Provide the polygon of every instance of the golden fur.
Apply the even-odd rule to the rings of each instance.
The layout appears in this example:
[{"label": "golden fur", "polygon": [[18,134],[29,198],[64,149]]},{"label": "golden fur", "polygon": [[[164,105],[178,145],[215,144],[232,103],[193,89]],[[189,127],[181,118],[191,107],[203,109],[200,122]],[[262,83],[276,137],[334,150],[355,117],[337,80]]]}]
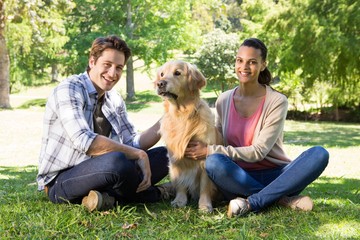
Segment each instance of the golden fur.
[{"label": "golden fur", "polygon": [[161,96],[164,100],[164,115],[161,121],[160,133],[167,147],[169,155],[169,172],[170,178],[176,189],[176,198],[170,203],[175,207],[184,207],[188,201],[187,193],[190,193],[191,197],[195,199],[199,199],[199,209],[209,212],[213,212],[212,201],[217,194],[216,187],[208,177],[205,171],[205,159],[197,160],[188,159],[184,156],[185,150],[190,140],[197,140],[209,144],[222,144],[222,139],[215,127],[214,116],[207,103],[200,98],[200,89],[206,85],[206,80],[202,73],[193,65],[184,61],[175,60],[164,64],[158,71],[155,83],[157,94]]}]

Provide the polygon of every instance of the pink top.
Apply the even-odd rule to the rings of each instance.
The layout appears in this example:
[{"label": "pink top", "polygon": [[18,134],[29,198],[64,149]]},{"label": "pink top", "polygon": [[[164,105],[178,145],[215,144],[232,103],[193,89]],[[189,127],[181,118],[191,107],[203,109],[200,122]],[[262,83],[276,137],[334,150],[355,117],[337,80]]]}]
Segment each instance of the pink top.
[{"label": "pink top", "polygon": [[[264,97],[255,113],[249,117],[244,117],[239,114],[236,110],[233,98],[230,102],[228,127],[227,130],[227,140],[228,144],[234,147],[251,146],[253,140],[255,129],[259,120],[263,107],[265,101],[265,97]],[[273,168],[277,166],[277,165],[265,159],[258,162],[252,163],[241,161],[236,161],[237,164],[244,169],[249,170],[257,170]]]}]

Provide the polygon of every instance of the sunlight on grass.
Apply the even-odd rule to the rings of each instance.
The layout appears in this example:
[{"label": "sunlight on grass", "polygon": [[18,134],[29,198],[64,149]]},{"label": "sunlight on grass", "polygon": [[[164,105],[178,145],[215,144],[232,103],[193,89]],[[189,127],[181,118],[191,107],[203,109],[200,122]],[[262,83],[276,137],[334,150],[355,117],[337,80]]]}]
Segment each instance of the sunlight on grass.
[{"label": "sunlight on grass", "polygon": [[13,176],[11,176],[0,174],[0,179],[15,179],[15,177]]},{"label": "sunlight on grass", "polygon": [[[339,123],[286,121],[284,138],[286,151],[292,159],[310,147],[316,145],[324,145],[330,154],[329,165],[321,177],[308,186],[302,194],[311,196],[315,204],[313,212],[299,212],[277,206],[273,206],[261,213],[230,219],[226,217],[227,203],[221,203],[215,207],[213,214],[199,214],[195,203],[180,209],[171,207],[170,200],[157,203],[121,205],[110,211],[89,213],[81,205],[71,204],[52,204],[42,192],[37,192],[36,180],[37,166],[19,167],[0,167],[0,239],[168,239],[360,239],[360,188],[360,147],[360,125]],[[26,125],[26,121],[13,127],[12,120],[22,118],[26,120],[31,119],[32,125],[42,120],[42,116],[35,120],[33,115],[23,114],[6,119],[4,114],[3,133],[3,151],[12,163],[18,163],[27,158],[37,159],[39,148],[30,145],[38,129],[33,132],[21,127]],[[150,91],[141,91],[129,105],[129,115],[134,118],[137,128],[145,128],[145,123],[153,124],[163,112],[163,106],[160,98]],[[46,98],[37,94],[34,101],[22,100],[23,106],[30,110],[25,113],[31,113],[37,108],[42,108],[44,101],[35,99]],[[10,139],[11,134],[22,137],[23,142],[18,138]],[[206,93],[203,98],[213,99],[212,94]],[[17,132],[9,134],[9,129],[17,129]],[[26,151],[26,147],[31,148],[30,154]],[[24,113],[25,109],[16,111]],[[24,155],[18,155],[21,151]],[[18,146],[22,146],[20,151]]]},{"label": "sunlight on grass", "polygon": [[317,236],[321,239],[355,239],[360,236],[360,223],[357,221],[347,221],[345,220],[338,223],[335,223],[325,224],[319,227],[319,228],[316,232],[316,236]]},{"label": "sunlight on grass", "polygon": [[301,124],[297,121],[287,120],[285,124],[284,133],[284,140],[286,144],[293,144],[305,146],[313,146],[321,144],[325,147],[337,147],[344,148],[352,146],[360,146],[360,125],[356,124],[339,123],[319,122],[301,122]]}]

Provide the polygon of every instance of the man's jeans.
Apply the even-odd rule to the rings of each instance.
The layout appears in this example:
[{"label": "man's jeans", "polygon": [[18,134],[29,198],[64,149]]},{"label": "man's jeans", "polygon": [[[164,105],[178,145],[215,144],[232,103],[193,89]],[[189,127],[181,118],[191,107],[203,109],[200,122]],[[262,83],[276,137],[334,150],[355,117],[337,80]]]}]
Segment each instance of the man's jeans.
[{"label": "man's jeans", "polygon": [[257,212],[275,202],[283,196],[292,196],[297,195],[307,186],[319,177],[328,164],[329,154],[323,147],[315,146],[304,152],[297,158],[289,164],[273,169],[251,171],[247,171],[238,166],[231,158],[222,154],[213,154],[208,156],[206,160],[206,170],[208,175],[223,194],[228,201],[239,196],[247,197],[253,211]]},{"label": "man's jeans", "polygon": [[127,159],[123,153],[117,152],[113,152],[89,159],[73,167],[60,172],[58,176],[48,185],[49,189],[49,197],[52,202],[57,203],[69,202],[74,203],[80,203],[83,197],[87,195],[90,190],[96,190],[102,192],[106,192],[115,197],[117,201],[125,203],[128,202],[154,202],[160,200],[160,192],[154,185],[163,179],[168,173],[168,160],[166,147],[157,147],[147,151],[150,162],[151,174],[151,180],[152,186],[146,190],[136,194],[136,190],[142,179],[143,175],[136,163],[136,161]]}]

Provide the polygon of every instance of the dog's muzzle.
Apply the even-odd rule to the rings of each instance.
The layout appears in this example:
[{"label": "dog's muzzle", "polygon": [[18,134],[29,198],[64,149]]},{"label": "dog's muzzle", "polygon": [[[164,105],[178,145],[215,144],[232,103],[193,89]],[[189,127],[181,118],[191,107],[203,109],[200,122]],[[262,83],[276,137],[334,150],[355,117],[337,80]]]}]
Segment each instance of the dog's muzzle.
[{"label": "dog's muzzle", "polygon": [[172,98],[176,100],[178,97],[179,96],[166,90],[167,82],[165,80],[161,80],[159,81],[158,81],[156,85],[157,85],[157,94],[162,96],[165,97]]}]

